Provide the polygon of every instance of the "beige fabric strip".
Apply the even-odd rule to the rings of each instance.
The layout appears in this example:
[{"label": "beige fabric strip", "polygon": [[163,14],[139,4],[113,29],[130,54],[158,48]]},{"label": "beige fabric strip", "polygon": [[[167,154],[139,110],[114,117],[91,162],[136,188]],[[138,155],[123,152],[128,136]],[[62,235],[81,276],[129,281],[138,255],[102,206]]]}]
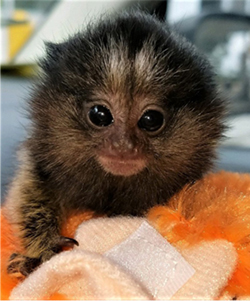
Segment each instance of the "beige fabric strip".
[{"label": "beige fabric strip", "polygon": [[195,272],[194,268],[189,264],[175,248],[171,245],[151,226],[147,222],[143,222],[141,226],[127,239],[104,254],[110,259],[120,266],[131,275],[143,286],[149,291],[153,298],[158,299],[169,299],[186,283],[188,279],[192,277]]}]

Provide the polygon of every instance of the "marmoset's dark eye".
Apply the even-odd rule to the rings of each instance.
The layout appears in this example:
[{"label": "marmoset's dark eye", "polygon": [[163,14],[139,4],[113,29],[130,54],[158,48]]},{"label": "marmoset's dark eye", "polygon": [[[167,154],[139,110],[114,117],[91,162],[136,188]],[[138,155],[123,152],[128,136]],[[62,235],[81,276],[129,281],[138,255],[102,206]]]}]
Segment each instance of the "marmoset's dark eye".
[{"label": "marmoset's dark eye", "polygon": [[104,106],[100,105],[96,105],[92,107],[91,107],[88,113],[89,119],[94,125],[100,127],[104,127],[108,126],[114,122],[113,117],[109,109]]},{"label": "marmoset's dark eye", "polygon": [[138,127],[143,130],[150,131],[148,132],[153,132],[158,130],[163,126],[164,122],[164,117],[162,113],[158,111],[154,110],[147,110],[142,116],[138,122]]}]

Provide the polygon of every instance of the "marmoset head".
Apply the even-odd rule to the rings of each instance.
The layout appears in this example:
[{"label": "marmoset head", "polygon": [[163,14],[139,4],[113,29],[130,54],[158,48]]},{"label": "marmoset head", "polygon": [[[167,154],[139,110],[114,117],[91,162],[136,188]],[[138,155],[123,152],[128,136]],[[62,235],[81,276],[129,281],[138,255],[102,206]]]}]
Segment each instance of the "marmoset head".
[{"label": "marmoset head", "polygon": [[41,82],[38,86],[31,101],[31,116],[33,123],[32,142],[34,155],[47,173],[52,174],[54,169],[58,173],[74,178],[76,182],[94,172],[98,181],[118,181],[116,187],[121,183],[142,183],[147,186],[154,182],[160,184],[154,189],[165,190],[172,194],[186,183],[194,181],[210,168],[218,140],[222,137],[224,106],[219,97],[213,79],[213,73],[207,60],[197,52],[195,48],[183,38],[172,32],[169,27],[152,16],[139,12],[127,13],[101,20],[62,43],[57,44],[47,43],[47,56],[40,64],[44,72]]}]

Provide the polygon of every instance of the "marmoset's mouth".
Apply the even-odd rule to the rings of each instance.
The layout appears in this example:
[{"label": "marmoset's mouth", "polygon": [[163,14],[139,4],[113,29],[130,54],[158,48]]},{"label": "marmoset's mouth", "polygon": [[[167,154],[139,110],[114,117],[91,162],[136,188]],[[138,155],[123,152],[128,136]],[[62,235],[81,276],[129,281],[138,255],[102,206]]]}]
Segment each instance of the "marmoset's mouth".
[{"label": "marmoset's mouth", "polygon": [[101,165],[105,171],[114,174],[112,175],[123,176],[131,176],[136,174],[143,170],[146,166],[146,161],[142,157],[126,158],[126,156],[122,157],[117,156],[99,155],[97,160]]}]

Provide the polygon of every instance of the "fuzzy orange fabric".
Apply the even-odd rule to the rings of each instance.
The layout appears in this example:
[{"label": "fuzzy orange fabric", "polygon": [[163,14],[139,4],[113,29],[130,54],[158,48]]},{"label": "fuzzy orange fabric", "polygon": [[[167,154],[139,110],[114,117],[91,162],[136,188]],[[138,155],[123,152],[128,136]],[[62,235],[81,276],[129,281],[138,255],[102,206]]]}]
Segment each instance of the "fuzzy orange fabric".
[{"label": "fuzzy orange fabric", "polygon": [[61,232],[62,235],[68,237],[74,237],[75,232],[79,225],[84,221],[86,221],[92,218],[97,218],[102,215],[97,215],[93,213],[95,212],[90,211],[86,211],[88,212],[78,213],[74,214],[68,218],[66,223],[63,226]]},{"label": "fuzzy orange fabric", "polygon": [[190,187],[186,187],[177,195],[172,198],[168,206],[159,206],[152,209],[149,213],[148,219],[152,222],[158,231],[171,243],[177,247],[181,245],[191,246],[205,240],[225,239],[234,245],[238,254],[238,265],[232,277],[227,286],[221,294],[236,297],[250,296],[250,175],[246,174],[241,174],[223,172],[216,174],[211,174],[207,176],[202,180]]},{"label": "fuzzy orange fabric", "polygon": [[[167,206],[158,206],[151,209],[148,215],[148,220],[165,238],[177,248],[193,246],[198,243],[206,240],[225,239],[232,243],[236,249],[238,254],[238,264],[230,280],[218,298],[225,296],[244,298],[250,296],[250,175],[222,172],[208,175],[193,185],[184,187],[182,191],[171,199]],[[2,283],[1,292],[1,299],[8,299],[11,290],[21,279],[9,276],[6,272],[7,261],[11,253],[15,252],[22,251],[19,243],[11,226],[6,219],[3,211],[2,216],[1,241],[2,245],[1,260],[2,258],[1,276]],[[78,225],[83,221],[94,217],[93,213],[86,212],[82,214],[71,216],[63,228],[62,234],[68,236],[73,237],[74,232]],[[50,297],[51,300],[68,300],[64,295],[56,294]]]},{"label": "fuzzy orange fabric", "polygon": [[15,276],[11,277],[7,273],[7,263],[9,258],[12,253],[17,252],[22,252],[22,248],[21,247],[20,242],[13,231],[12,227],[11,226],[8,222],[3,213],[0,215],[1,223],[1,299],[3,300],[7,300],[9,296],[10,292],[17,284],[20,280],[19,278]]}]

